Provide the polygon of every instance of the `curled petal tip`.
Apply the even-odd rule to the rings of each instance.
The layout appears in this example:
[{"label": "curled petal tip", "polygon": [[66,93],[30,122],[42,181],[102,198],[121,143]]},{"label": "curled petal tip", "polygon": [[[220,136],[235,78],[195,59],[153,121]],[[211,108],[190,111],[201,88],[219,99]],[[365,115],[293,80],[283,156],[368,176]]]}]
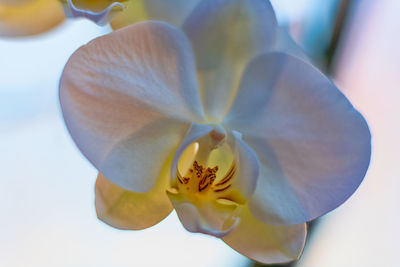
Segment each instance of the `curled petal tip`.
[{"label": "curled petal tip", "polygon": [[79,18],[86,18],[90,20],[99,25],[106,25],[112,18],[117,8],[121,8],[121,10],[125,10],[125,5],[120,2],[114,2],[109,5],[105,8],[99,11],[96,11],[100,9],[96,6],[93,7],[93,9],[89,8],[81,8],[74,4],[71,0],[67,0],[67,3],[64,4],[64,8],[65,12],[68,17]]}]

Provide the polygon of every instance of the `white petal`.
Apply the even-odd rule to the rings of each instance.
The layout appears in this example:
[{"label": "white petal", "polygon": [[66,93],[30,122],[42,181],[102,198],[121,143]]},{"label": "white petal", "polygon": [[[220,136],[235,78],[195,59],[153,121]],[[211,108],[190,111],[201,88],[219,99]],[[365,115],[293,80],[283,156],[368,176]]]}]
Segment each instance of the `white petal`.
[{"label": "white petal", "polygon": [[238,215],[239,219],[239,223],[232,232],[222,238],[229,246],[250,259],[266,264],[279,263],[284,263],[298,259],[304,247],[307,233],[306,224],[286,226],[273,225],[265,224],[257,220],[250,212],[247,207],[243,207]]},{"label": "white petal", "polygon": [[241,74],[248,62],[257,55],[271,49],[275,42],[276,26],[277,22],[272,7],[268,1],[260,0],[205,0],[200,2],[185,22],[183,28],[193,45],[196,56],[200,89],[207,116],[215,120],[221,120],[228,109],[234,97]]},{"label": "white petal", "polygon": [[296,224],[311,220],[328,212],[340,205],[355,191],[363,179],[369,164],[371,148],[370,143],[370,133],[366,122],[337,88],[315,68],[300,59],[281,53],[271,53],[256,58],[248,67],[243,76],[237,98],[225,121],[228,126],[242,132],[246,143],[256,152],[261,164],[261,168],[256,190],[249,205],[250,209],[258,219],[268,223],[281,224]]},{"label": "white petal", "polygon": [[72,137],[82,152],[94,165],[102,173],[113,182],[128,190],[141,192],[150,190],[158,177],[162,165],[184,137],[191,121],[201,121],[203,117],[202,109],[198,94],[193,60],[190,45],[182,32],[166,24],[157,22],[145,22],[133,25],[99,38],[80,48],[72,55],[65,68],[60,83],[60,100],[65,122]]}]

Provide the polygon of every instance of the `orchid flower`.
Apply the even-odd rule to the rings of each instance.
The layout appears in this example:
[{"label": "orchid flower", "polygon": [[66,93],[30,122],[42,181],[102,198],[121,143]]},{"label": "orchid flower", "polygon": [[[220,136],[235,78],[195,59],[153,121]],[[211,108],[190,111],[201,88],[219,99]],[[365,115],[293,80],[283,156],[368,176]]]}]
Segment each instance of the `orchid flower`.
[{"label": "orchid flower", "polygon": [[238,252],[254,260],[265,263],[280,263],[294,260],[299,257],[305,244],[306,222],[325,214],[343,203],[359,186],[368,168],[370,157],[370,132],[364,119],[331,81],[305,60],[274,49],[278,36],[275,16],[269,2],[261,0],[204,0],[187,16],[180,29],[163,22],[150,21],[137,23],[96,39],[76,51],[66,64],[60,83],[60,101],[65,123],[75,143],[85,156],[99,171],[95,188],[97,216],[104,222],[116,228],[134,230],[144,229],[162,221],[174,208],[185,229],[218,237]]},{"label": "orchid flower", "polygon": [[60,24],[64,19],[64,15],[62,5],[56,0],[0,0],[0,36],[14,37],[19,36],[25,36],[38,34],[47,31]]}]

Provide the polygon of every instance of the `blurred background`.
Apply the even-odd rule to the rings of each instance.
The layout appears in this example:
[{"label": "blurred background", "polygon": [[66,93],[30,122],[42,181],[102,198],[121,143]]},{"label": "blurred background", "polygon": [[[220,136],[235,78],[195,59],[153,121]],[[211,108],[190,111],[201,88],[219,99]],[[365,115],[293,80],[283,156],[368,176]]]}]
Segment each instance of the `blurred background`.
[{"label": "blurred background", "polygon": [[[248,260],[231,249],[218,239],[184,231],[174,212],[159,224],[145,231],[129,232],[116,230],[97,220],[94,208],[94,186],[96,171],[81,155],[70,139],[61,119],[57,95],[58,82],[63,66],[73,51],[95,37],[109,32],[108,27],[99,27],[87,21],[75,20],[66,22],[54,30],[38,36],[19,38],[0,38],[0,267],[107,266],[119,267],[132,266],[262,266]],[[286,266],[317,267],[351,267],[400,266],[400,155],[400,27],[400,0],[273,0],[273,4],[276,10],[280,25],[286,27],[318,67],[329,75],[368,121],[373,137],[373,151],[371,164],[365,180],[355,194],[341,207],[312,223],[310,234],[303,256],[298,262]]]}]

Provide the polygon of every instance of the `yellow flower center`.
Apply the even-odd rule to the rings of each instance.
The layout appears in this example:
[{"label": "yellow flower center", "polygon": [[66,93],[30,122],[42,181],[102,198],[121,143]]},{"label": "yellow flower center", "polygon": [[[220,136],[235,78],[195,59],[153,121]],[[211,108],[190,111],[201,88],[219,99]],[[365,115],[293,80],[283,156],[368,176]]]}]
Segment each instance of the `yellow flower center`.
[{"label": "yellow flower center", "polygon": [[235,164],[233,164],[228,172],[220,181],[216,182],[217,173],[220,167],[216,166],[212,168],[208,167],[206,168],[201,165],[196,161],[193,162],[193,167],[188,170],[188,174],[186,176],[182,176],[177,170],[177,179],[182,189],[192,193],[208,193],[209,189],[215,192],[220,192],[224,191],[229,188],[233,184],[229,183],[235,171]]},{"label": "yellow flower center", "polygon": [[[197,201],[202,200],[206,201],[212,199],[224,198],[223,193],[227,191],[232,185],[232,178],[236,172],[236,161],[231,146],[225,141],[225,135],[221,130],[217,131],[214,130],[207,136],[188,146],[182,154],[178,162],[176,178],[172,185],[179,193],[183,194],[192,201]],[[225,197],[229,199],[230,197]]]},{"label": "yellow flower center", "polygon": [[226,133],[221,129],[217,129],[188,146],[180,156],[176,169],[176,175],[171,182],[170,187],[167,192],[175,208],[180,219],[187,230],[195,232],[201,232],[220,237],[226,234],[236,226],[238,208],[247,202],[235,184],[237,177],[238,159],[233,148],[231,143],[227,141]]}]

